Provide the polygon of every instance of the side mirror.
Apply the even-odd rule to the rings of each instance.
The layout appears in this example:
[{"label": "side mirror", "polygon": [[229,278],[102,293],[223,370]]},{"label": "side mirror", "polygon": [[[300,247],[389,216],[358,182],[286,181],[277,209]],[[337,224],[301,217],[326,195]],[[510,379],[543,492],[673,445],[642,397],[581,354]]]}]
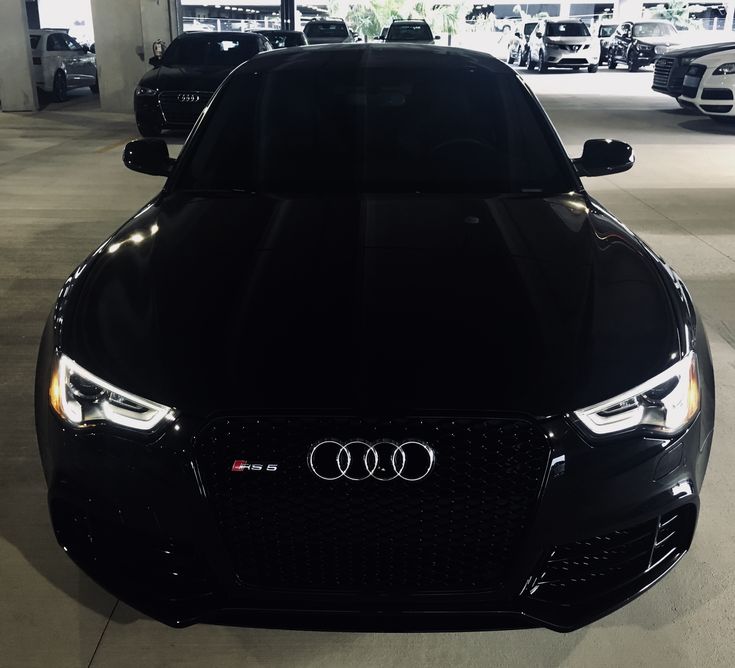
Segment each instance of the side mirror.
[{"label": "side mirror", "polygon": [[633,166],[635,159],[632,147],[628,144],[622,141],[606,139],[589,139],[584,144],[582,156],[572,161],[577,171],[580,176],[599,176],[613,174],[627,171]]},{"label": "side mirror", "polygon": [[161,58],[158,56],[151,56],[153,57],[149,58],[148,63],[155,68],[156,68],[160,67],[161,63]]},{"label": "side mirror", "polygon": [[168,176],[172,171],[176,160],[169,157],[167,144],[163,139],[157,138],[135,140],[127,143],[123,152],[123,162],[126,167],[134,171],[157,176]]}]

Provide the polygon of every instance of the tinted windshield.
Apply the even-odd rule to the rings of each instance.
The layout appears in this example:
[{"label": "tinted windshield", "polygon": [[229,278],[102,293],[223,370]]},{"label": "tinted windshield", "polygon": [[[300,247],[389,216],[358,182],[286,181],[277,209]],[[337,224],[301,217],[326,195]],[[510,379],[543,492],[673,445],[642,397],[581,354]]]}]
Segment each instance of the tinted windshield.
[{"label": "tinted windshield", "polygon": [[580,22],[571,22],[567,23],[547,23],[547,36],[556,37],[574,37],[589,36],[589,31],[586,25]]},{"label": "tinted windshield", "polygon": [[258,47],[257,38],[251,35],[219,37],[213,36],[198,35],[194,37],[188,36],[174,40],[165,52],[163,58],[163,64],[170,67],[185,66],[204,66],[233,67],[258,54]]},{"label": "tinted windshield", "polygon": [[600,26],[598,35],[602,38],[610,37],[615,31],[618,25],[604,25]]},{"label": "tinted windshield", "polygon": [[307,36],[314,37],[341,37],[346,38],[348,34],[346,26],[344,23],[335,23],[315,22],[307,24],[304,28],[304,32]]},{"label": "tinted windshield", "polygon": [[428,25],[424,24],[393,24],[389,30],[387,36],[387,41],[420,41],[433,40],[433,36]]},{"label": "tinted windshield", "polygon": [[633,30],[633,37],[663,37],[676,34],[676,31],[672,24],[665,23],[639,23],[634,25]]},{"label": "tinted windshield", "polygon": [[217,98],[195,140],[176,187],[197,190],[235,190],[284,193],[471,192],[475,193],[566,192],[577,188],[566,159],[541,112],[513,73],[492,73],[480,68],[411,69],[337,66],[317,68],[290,68],[256,74],[244,73],[232,80]]}]

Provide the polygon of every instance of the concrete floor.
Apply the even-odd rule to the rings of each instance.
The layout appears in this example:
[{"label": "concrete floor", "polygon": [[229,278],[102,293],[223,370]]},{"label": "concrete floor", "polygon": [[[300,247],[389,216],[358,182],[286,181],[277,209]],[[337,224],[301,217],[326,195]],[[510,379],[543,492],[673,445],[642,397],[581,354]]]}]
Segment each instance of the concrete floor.
[{"label": "concrete floor", "polygon": [[64,666],[127,667],[136,662],[144,666],[489,666],[731,666],[735,665],[735,504],[733,433],[735,418],[735,128],[718,126],[708,119],[685,115],[667,98],[649,92],[651,72],[625,72],[528,74],[572,154],[577,154],[585,137],[609,136],[626,139],[635,146],[639,163],[627,174],[588,180],[588,188],[682,273],[707,323],[716,366],[718,386],[717,428],[697,536],[690,554],[663,582],[629,606],[578,632],[563,636],[545,630],[460,634],[340,634],[253,630],[206,626],[172,631],[116,601],[81,574],[56,545],[47,516],[44,485],[37,454],[32,413],[33,369],[41,328],[63,280],[82,258],[161,187],[161,180],[125,171],[119,158],[124,141],[135,134],[131,117],[99,113],[94,98],[77,95],[38,114],[0,115],[0,345],[2,356],[0,458],[0,667]]}]

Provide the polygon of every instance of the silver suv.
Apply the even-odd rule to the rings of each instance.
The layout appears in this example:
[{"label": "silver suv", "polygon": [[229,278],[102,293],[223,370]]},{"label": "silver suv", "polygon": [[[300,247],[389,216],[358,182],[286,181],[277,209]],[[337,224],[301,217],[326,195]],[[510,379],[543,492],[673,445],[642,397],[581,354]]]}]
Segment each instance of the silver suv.
[{"label": "silver suv", "polygon": [[589,29],[581,20],[563,19],[544,19],[539,22],[535,32],[531,34],[529,41],[529,55],[527,65],[528,70],[533,70],[537,65],[540,72],[546,72],[549,67],[569,68],[577,70],[585,66],[589,72],[596,72],[599,66],[600,54],[600,48],[599,41],[591,36]]}]

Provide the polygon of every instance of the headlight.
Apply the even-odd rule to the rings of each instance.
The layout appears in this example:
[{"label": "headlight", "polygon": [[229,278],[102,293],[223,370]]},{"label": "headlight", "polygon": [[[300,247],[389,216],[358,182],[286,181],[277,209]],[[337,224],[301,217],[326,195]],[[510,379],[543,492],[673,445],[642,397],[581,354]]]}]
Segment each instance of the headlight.
[{"label": "headlight", "polygon": [[139,86],[135,90],[135,96],[152,96],[156,95],[158,91],[155,89]]},{"label": "headlight", "polygon": [[657,434],[672,435],[689,426],[698,413],[700,405],[700,392],[696,354],[691,352],[676,364],[647,382],[625,393],[603,402],[577,411],[573,414],[595,435],[604,435],[626,431],[640,427]]},{"label": "headlight", "polygon": [[64,354],[58,358],[56,368],[53,373],[49,390],[50,403],[56,413],[66,421],[76,427],[89,427],[95,424],[107,422],[137,430],[150,432],[163,423],[174,419],[174,411],[168,407],[124,391],[106,382],[87,371]]},{"label": "headlight", "polygon": [[721,65],[714,70],[713,75],[722,75],[731,74],[735,73],[735,61],[730,63],[726,63]]}]

